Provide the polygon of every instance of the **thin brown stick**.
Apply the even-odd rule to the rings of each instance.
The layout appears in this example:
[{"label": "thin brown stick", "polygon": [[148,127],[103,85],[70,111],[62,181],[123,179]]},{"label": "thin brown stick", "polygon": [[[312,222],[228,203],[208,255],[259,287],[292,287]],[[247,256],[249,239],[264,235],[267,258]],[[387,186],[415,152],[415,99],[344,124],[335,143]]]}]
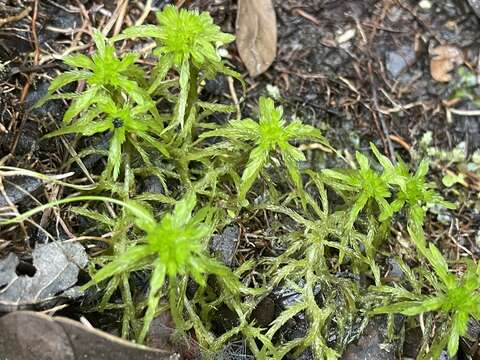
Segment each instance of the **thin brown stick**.
[{"label": "thin brown stick", "polygon": [[377,125],[385,149],[389,154],[389,156],[393,163],[396,162],[393,145],[391,141],[389,130],[385,122],[383,113],[379,111],[379,105],[378,100],[377,87],[376,83],[374,79],[372,65],[369,61],[368,68],[371,85],[372,91],[372,100],[374,108],[374,111],[372,111],[372,115],[376,123],[380,121],[381,128]]},{"label": "thin brown stick", "polygon": [[11,16],[4,18],[0,18],[0,27],[1,27],[9,23],[16,22],[22,19],[28,15],[32,9],[30,8],[32,7],[28,7],[23,10],[23,11],[16,15]]},{"label": "thin brown stick", "polygon": [[119,15],[115,24],[113,35],[114,36],[119,34],[122,28],[123,24],[124,23],[127,10],[129,1],[127,0],[124,1],[120,0],[120,8]]},{"label": "thin brown stick", "polygon": [[34,44],[34,65],[38,65],[39,57],[40,53],[40,49],[39,45],[37,32],[36,28],[36,24],[38,16],[38,14],[39,0],[35,0],[31,27],[32,25],[31,33],[32,31],[32,36]]},{"label": "thin brown stick", "polygon": [[152,8],[153,0],[147,0],[145,6],[141,15],[137,20],[135,23],[136,26],[142,25],[145,20],[148,16]]}]

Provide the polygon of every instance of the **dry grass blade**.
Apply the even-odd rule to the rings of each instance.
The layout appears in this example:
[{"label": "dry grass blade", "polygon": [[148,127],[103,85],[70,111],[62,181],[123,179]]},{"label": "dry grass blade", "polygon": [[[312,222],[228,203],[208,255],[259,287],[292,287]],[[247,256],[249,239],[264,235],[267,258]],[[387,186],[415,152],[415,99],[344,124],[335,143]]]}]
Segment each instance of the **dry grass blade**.
[{"label": "dry grass blade", "polygon": [[78,190],[82,190],[86,191],[94,189],[96,185],[80,185],[72,184],[60,181],[73,175],[73,172],[57,175],[49,175],[25,169],[18,168],[14,167],[4,166],[0,166],[0,177],[19,176],[26,176],[36,178],[43,181],[53,183],[72,188]]}]

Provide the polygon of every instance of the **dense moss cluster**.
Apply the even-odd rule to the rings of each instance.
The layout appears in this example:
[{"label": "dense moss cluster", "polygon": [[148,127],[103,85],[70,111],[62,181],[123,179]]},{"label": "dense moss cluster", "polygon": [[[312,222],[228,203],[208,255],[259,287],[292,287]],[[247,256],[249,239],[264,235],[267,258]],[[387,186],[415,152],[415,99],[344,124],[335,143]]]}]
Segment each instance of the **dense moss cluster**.
[{"label": "dense moss cluster", "polygon": [[[454,207],[435,192],[433,184],[427,182],[428,162],[423,160],[414,174],[400,159],[395,165],[372,144],[372,156],[357,152],[355,166],[347,169],[324,169],[318,172],[298,165],[307,159],[296,145],[300,141],[315,142],[326,156],[339,156],[318,129],[297,119],[289,121],[270,98],[260,98],[258,119],[237,119],[221,125],[209,120],[215,112],[231,113],[234,106],[200,101],[198,96],[204,80],[219,74],[240,78],[218,55],[217,48],[233,41],[233,37],[220,31],[207,13],[188,12],[168,5],[158,16],[158,24],[129,28],[113,39],[107,39],[98,32],[93,33],[97,52],[91,56],[77,55],[66,58],[65,63],[77,69],[60,75],[52,81],[46,101],[53,98],[72,99],[71,104],[64,117],[65,125],[47,136],[71,134],[88,137],[98,134],[109,134],[109,152],[89,149],[81,151],[78,158],[95,153],[108,158],[102,173],[95,176],[96,188],[81,197],[69,197],[46,206],[87,200],[86,206],[70,208],[76,215],[92,219],[96,231],[102,229],[112,234],[107,251],[91,259],[91,281],[85,287],[98,286],[104,294],[98,305],[99,310],[120,308],[123,313],[122,336],[145,341],[152,319],[162,311],[169,311],[179,332],[193,331],[198,342],[210,351],[217,351],[235,338],[245,339],[251,353],[258,359],[296,358],[309,348],[317,359],[338,359],[350,341],[356,340],[347,330],[360,323],[361,330],[376,313],[398,313],[411,316],[429,312],[437,313],[437,318],[429,317],[426,321],[444,323],[433,339],[426,338],[419,358],[434,357],[447,346],[450,355],[457,353],[459,336],[464,335],[469,317],[480,318],[480,299],[478,293],[480,268],[469,263],[466,275],[458,278],[450,272],[446,261],[434,244],[427,245],[423,233],[423,222],[428,208],[435,205]],[[259,229],[265,227],[281,246],[274,251],[242,260],[232,269],[213,258],[207,250],[211,236],[236,223]],[[416,261],[407,263],[397,257],[406,279],[403,283],[389,283],[378,261],[384,257],[382,250],[391,242],[390,229],[394,220],[407,226]],[[270,324],[258,326],[252,311],[277,288],[289,289],[298,295],[295,302],[282,310]],[[137,54],[116,55],[115,43],[137,37],[155,38],[158,63],[149,71],[139,64]],[[131,272],[149,270],[150,288],[145,300],[132,301]],[[290,338],[281,332],[288,322],[302,314],[309,326],[303,337]],[[214,311],[224,306],[234,314],[235,323],[219,332]],[[140,192],[137,184],[152,176],[159,182],[161,191]],[[56,93],[67,84],[82,80],[86,84],[82,93]],[[118,288],[124,304],[114,304],[109,301]],[[45,206],[4,222],[15,222],[45,208]],[[186,289],[192,280],[199,285],[193,294]]]}]

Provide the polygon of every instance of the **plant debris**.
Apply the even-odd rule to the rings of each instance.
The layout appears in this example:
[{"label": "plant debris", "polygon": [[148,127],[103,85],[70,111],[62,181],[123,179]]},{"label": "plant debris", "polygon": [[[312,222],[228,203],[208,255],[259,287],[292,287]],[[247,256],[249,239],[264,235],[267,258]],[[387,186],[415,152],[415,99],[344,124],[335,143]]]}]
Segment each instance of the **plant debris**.
[{"label": "plant debris", "polygon": [[79,322],[63,317],[57,317],[53,318],[43,314],[26,311],[18,311],[0,318],[0,328],[2,332],[0,339],[0,359],[45,360],[70,360],[91,359],[114,360],[180,360],[179,354],[140,346],[112,336],[104,332],[83,325]]},{"label": "plant debris", "polygon": [[480,17],[480,0],[467,0],[471,7],[478,17]]},{"label": "plant debris", "polygon": [[236,42],[239,53],[251,77],[259,76],[268,69],[275,59],[277,48],[277,28],[275,11],[271,0],[240,0],[238,4],[238,8],[236,24]]},{"label": "plant debris", "polygon": [[449,73],[464,62],[464,57],[463,52],[458,48],[454,46],[450,45],[442,45],[435,48],[431,51],[432,58],[430,64],[430,68],[432,77],[437,81],[442,82],[448,82],[452,80],[452,75]]},{"label": "plant debris", "polygon": [[17,256],[11,252],[5,259],[0,260],[0,311],[7,312],[24,309],[47,307],[55,300],[61,298],[70,298],[80,295],[72,286],[76,284],[79,271],[87,265],[88,257],[83,247],[77,243],[69,243],[57,241],[43,245],[39,244],[32,252],[32,263],[35,272],[33,276],[25,275],[18,275],[16,272],[20,262]]},{"label": "plant debris", "polygon": [[29,199],[42,188],[42,183],[39,179],[31,177],[23,176],[17,176],[19,177],[14,177],[4,183],[5,196],[0,192],[0,207],[8,206],[10,202],[11,203],[16,204],[20,203]]}]

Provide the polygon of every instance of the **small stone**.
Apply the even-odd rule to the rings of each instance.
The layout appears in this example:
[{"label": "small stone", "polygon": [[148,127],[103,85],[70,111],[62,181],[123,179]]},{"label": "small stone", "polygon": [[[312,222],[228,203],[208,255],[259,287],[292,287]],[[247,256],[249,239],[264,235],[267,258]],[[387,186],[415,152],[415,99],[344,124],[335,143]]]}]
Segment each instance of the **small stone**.
[{"label": "small stone", "polygon": [[427,0],[423,0],[418,4],[419,6],[419,7],[425,10],[428,10],[432,8],[432,4],[431,1]]},{"label": "small stone", "polygon": [[235,254],[238,242],[238,238],[239,232],[238,227],[234,226],[229,226],[224,229],[223,234],[213,236],[212,241],[210,248],[214,253],[218,254],[223,263],[228,266],[233,266]]},{"label": "small stone", "polygon": [[401,280],[405,277],[402,269],[400,265],[395,258],[392,257],[387,259],[387,262],[389,266],[389,277],[393,278],[397,280]]},{"label": "small stone", "polygon": [[0,359],[45,360],[68,360],[91,359],[114,360],[180,360],[179,354],[164,350],[148,348],[144,346],[140,346],[95,329],[91,329],[72,319],[58,316],[53,317],[30,311],[17,311],[0,318],[0,328],[2,332],[0,339]]},{"label": "small stone", "polygon": [[340,34],[336,37],[336,40],[337,44],[342,44],[347,42],[354,38],[356,34],[356,29],[349,29],[344,32]]},{"label": "small stone", "polygon": [[[362,360],[366,359],[387,360],[394,360],[399,349],[400,343],[399,341],[388,342],[387,333],[387,316],[378,316],[371,319],[368,325],[357,342],[350,344],[346,349],[342,357],[343,360]],[[398,324],[394,325],[400,325],[403,320],[402,318],[398,318]]]},{"label": "small stone", "polygon": [[143,192],[150,193],[164,194],[164,188],[158,177],[153,175],[150,175],[144,179],[143,190]]},{"label": "small stone", "polygon": [[258,325],[258,326],[266,328],[275,320],[275,302],[271,297],[267,296],[261,301],[253,311],[252,315]]},{"label": "small stone", "polygon": [[438,215],[437,218],[439,222],[445,225],[450,225],[452,221],[452,217],[448,214],[444,213]]},{"label": "small stone", "polygon": [[217,54],[223,58],[229,58],[230,56],[228,52],[229,51],[224,48],[219,48],[217,52],[219,53]]},{"label": "small stone", "polygon": [[206,80],[204,89],[206,93],[207,93],[214,96],[220,96],[225,93],[228,92],[228,85],[225,76],[221,75],[217,75],[214,79],[210,80]]},{"label": "small stone", "polygon": [[280,100],[281,98],[280,90],[277,86],[269,84],[267,84],[266,89],[269,96],[275,100]]},{"label": "small stone", "polygon": [[394,78],[398,77],[404,70],[413,64],[416,60],[416,54],[412,46],[402,46],[401,48],[395,51],[391,51],[386,54],[386,68],[390,75]]}]

